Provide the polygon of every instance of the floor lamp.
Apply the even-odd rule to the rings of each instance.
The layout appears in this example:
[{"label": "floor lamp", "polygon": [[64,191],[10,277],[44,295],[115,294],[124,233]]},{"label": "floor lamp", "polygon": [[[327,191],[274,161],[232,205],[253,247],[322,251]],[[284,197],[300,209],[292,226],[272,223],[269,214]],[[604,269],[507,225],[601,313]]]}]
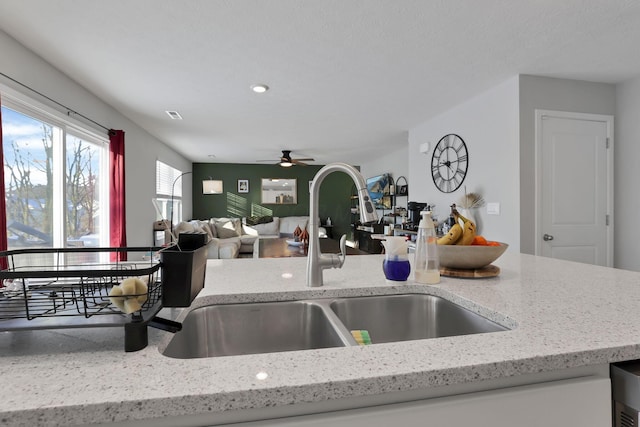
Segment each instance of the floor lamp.
[{"label": "floor lamp", "polygon": [[172,186],[171,197],[171,204],[170,227],[170,232],[172,240],[172,243],[177,242],[177,238],[174,234],[174,226],[173,222],[174,216],[174,192],[175,186],[178,180],[182,178],[183,176],[188,174],[192,174],[192,172],[191,171],[187,171],[182,173],[176,178],[175,179]]}]

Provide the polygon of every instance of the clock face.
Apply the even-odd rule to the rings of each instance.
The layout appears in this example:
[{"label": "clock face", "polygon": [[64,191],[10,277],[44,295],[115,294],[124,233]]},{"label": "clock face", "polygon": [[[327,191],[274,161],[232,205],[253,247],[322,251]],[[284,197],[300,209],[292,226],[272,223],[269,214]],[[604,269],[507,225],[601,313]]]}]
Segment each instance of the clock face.
[{"label": "clock face", "polygon": [[431,164],[431,170],[433,181],[436,186],[441,192],[450,193],[458,189],[464,180],[466,176],[468,165],[468,154],[466,145],[462,139],[457,135],[453,134],[449,134],[442,137],[434,149]]}]

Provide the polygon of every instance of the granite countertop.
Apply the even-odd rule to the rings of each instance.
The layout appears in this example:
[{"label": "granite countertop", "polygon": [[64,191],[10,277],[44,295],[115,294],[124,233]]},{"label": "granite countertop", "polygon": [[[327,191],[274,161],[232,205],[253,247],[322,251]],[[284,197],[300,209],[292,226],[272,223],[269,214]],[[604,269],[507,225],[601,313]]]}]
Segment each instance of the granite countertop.
[{"label": "granite countertop", "polygon": [[[500,276],[488,279],[458,279],[444,277],[439,285],[396,284],[385,280],[381,270],[382,256],[348,256],[343,269],[324,271],[325,287],[308,289],[305,284],[306,258],[208,260],[206,286],[191,307],[211,304],[414,292],[438,295],[464,306],[512,329],[504,332],[351,347],[240,356],[179,360],[160,355],[172,334],[149,328],[149,347],[137,352],[124,353],[122,328],[0,332],[0,361],[2,393],[0,400],[0,425],[69,425],[113,422],[199,413],[223,413],[227,411],[278,406],[414,390],[640,358],[640,273],[618,270],[506,252],[495,264],[501,268]],[[171,314],[181,320],[188,310],[172,310]],[[257,380],[257,372],[268,372],[266,380]]]}]

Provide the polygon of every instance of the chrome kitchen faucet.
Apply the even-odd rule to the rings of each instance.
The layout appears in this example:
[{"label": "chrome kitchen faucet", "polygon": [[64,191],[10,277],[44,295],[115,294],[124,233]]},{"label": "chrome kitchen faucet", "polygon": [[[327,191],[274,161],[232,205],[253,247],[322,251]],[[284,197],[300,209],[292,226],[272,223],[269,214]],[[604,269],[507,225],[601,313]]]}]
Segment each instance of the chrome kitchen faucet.
[{"label": "chrome kitchen faucet", "polygon": [[346,234],[340,238],[340,248],[341,254],[322,254],[320,249],[319,234],[319,190],[322,182],[326,176],[333,172],[339,171],[345,173],[351,177],[357,187],[357,194],[361,208],[361,223],[377,222],[378,218],[376,211],[372,203],[367,189],[365,180],[358,170],[352,166],[344,163],[331,163],[320,169],[316,174],[312,182],[310,192],[309,237],[309,244],[307,262],[307,287],[319,287],[323,285],[323,275],[322,270],[328,268],[342,268],[346,255]]}]

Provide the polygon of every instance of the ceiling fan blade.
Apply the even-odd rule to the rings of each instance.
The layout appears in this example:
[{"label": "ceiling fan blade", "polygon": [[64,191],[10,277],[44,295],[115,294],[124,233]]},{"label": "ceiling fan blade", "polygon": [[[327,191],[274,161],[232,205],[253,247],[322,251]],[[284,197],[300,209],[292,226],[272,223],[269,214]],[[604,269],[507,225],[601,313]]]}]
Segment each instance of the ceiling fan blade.
[{"label": "ceiling fan blade", "polygon": [[[278,163],[274,163],[277,165],[281,165],[284,163],[289,163],[293,165],[298,165],[307,166],[306,161],[316,161],[312,158],[297,158],[295,159],[291,157],[291,150],[282,150],[282,156],[280,156]],[[256,162],[273,162],[273,160],[256,160]]]}]

